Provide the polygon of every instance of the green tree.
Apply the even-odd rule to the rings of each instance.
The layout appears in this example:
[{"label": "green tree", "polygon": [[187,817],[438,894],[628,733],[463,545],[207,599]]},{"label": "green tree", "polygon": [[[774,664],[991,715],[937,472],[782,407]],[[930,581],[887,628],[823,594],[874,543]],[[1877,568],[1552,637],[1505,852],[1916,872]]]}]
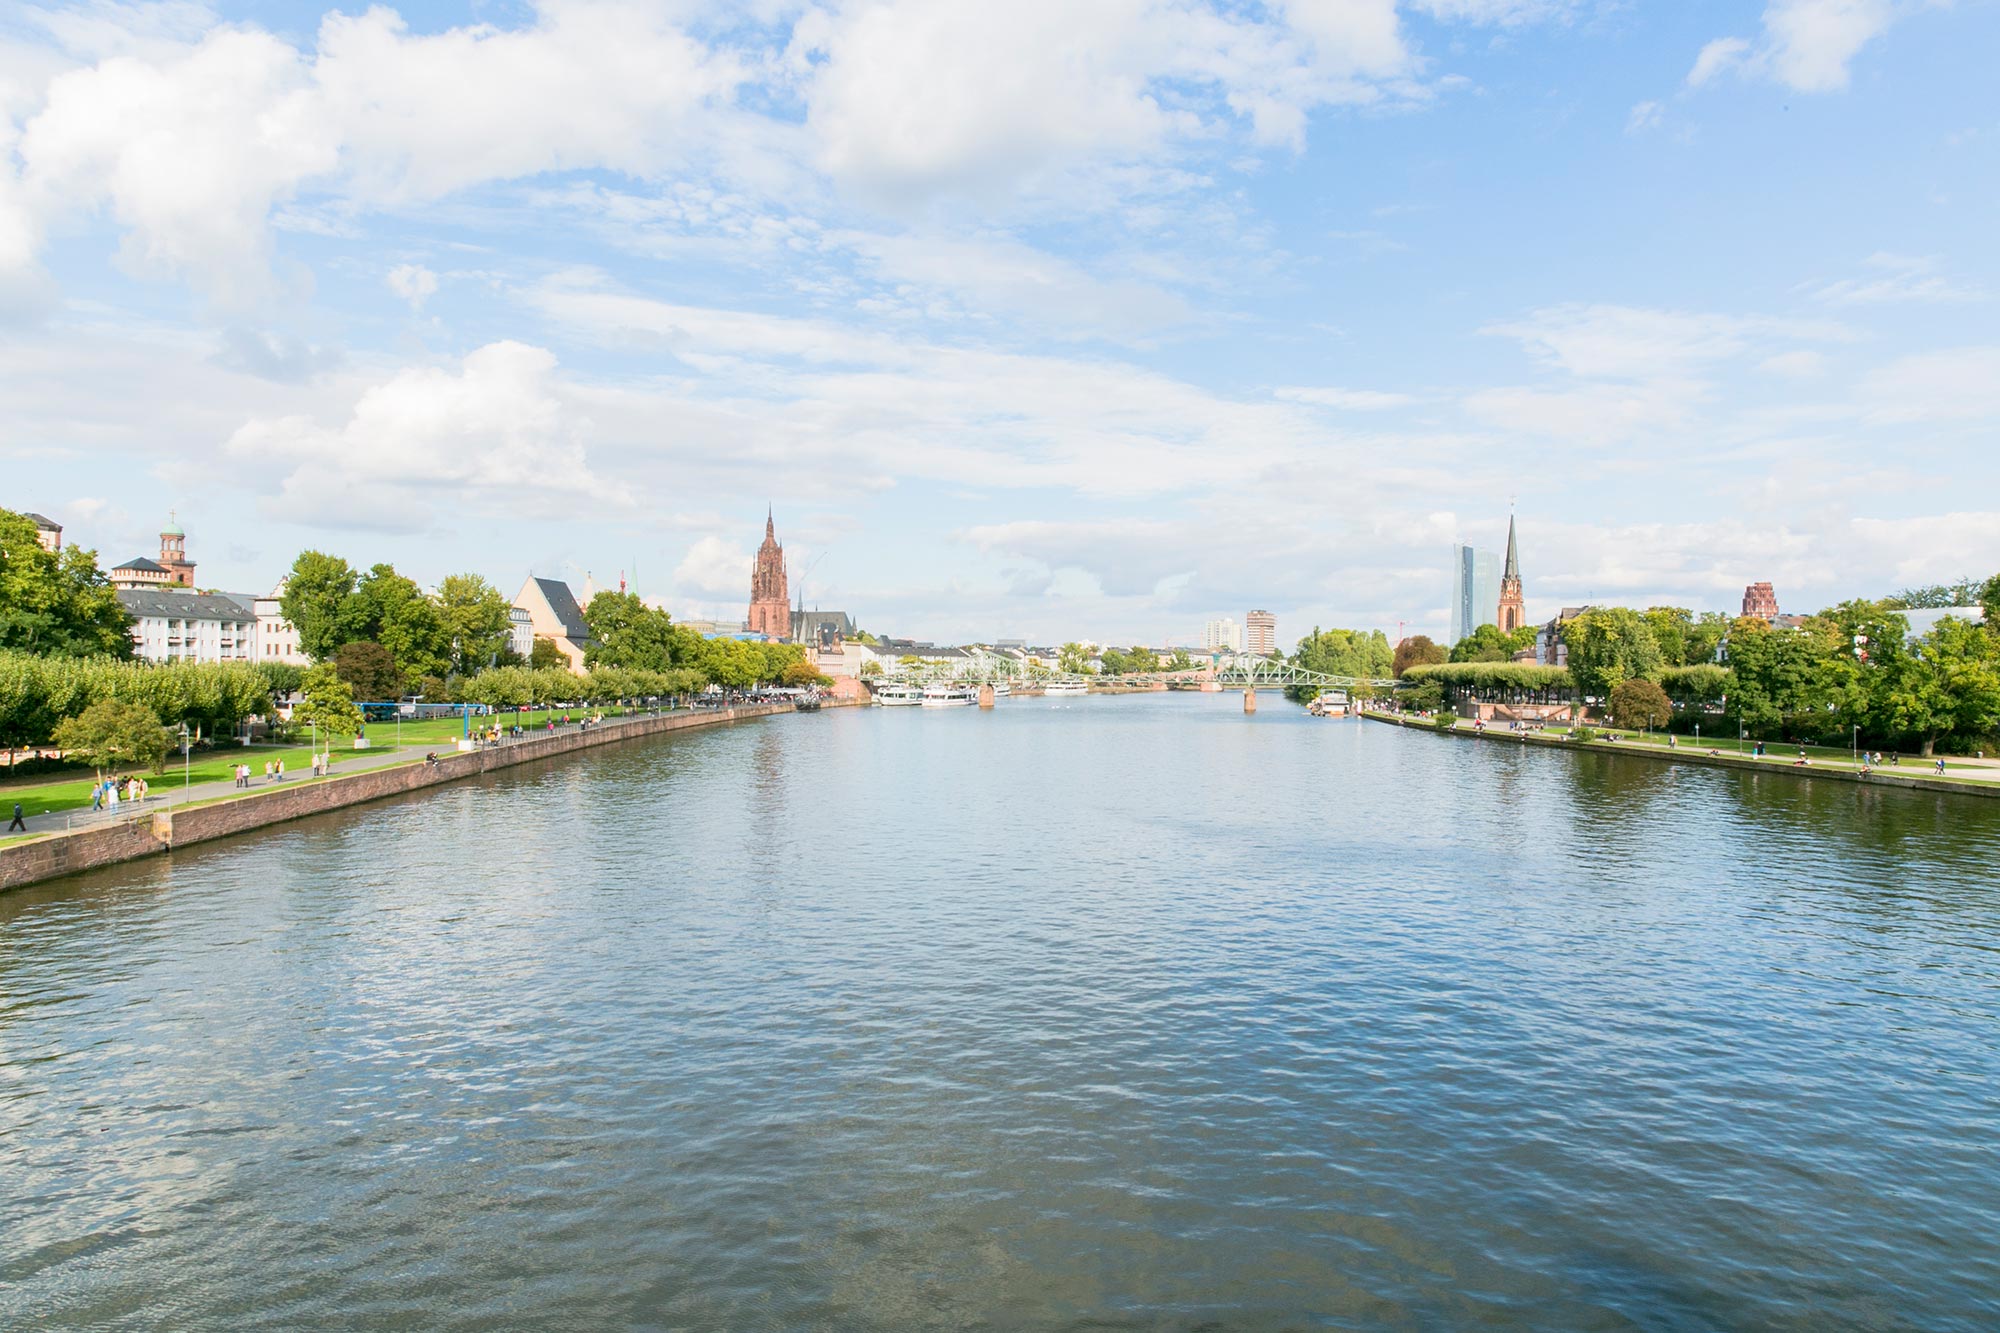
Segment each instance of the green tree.
[{"label": "green tree", "polygon": [[529,668],[536,671],[557,670],[568,670],[568,660],[551,639],[537,635],[533,642],[528,663]]},{"label": "green tree", "polygon": [[2000,726],[2000,654],[1994,635],[1959,618],[1945,617],[1890,669],[1884,700],[1886,714],[1900,730],[1918,739],[1922,755],[1931,756],[1939,739],[1951,736],[1970,742]]},{"label": "green tree", "polygon": [[1166,667],[1168,671],[1181,672],[1194,670],[1195,664],[1189,653],[1184,649],[1176,649]]},{"label": "green tree", "polygon": [[511,605],[486,579],[474,573],[447,576],[439,585],[437,599],[442,636],[449,647],[451,672],[470,675],[497,664],[508,648],[511,632]]},{"label": "green tree", "polygon": [[342,645],[334,654],[332,664],[338,676],[352,691],[351,697],[371,702],[394,701],[404,693],[405,675],[386,646],[372,641],[360,640]]},{"label": "green tree", "polygon": [[1522,626],[1511,632],[1503,632],[1493,624],[1482,624],[1452,647],[1447,660],[1454,663],[1479,662],[1511,662],[1515,653],[1534,646],[1536,632],[1532,627]]},{"label": "green tree", "polygon": [[279,605],[284,618],[298,631],[301,650],[315,663],[327,661],[342,644],[364,636],[365,610],[356,599],[357,575],[344,559],[315,551],[304,551],[297,557],[284,583]]},{"label": "green tree", "polygon": [[1587,610],[1563,627],[1569,669],[1582,695],[1604,700],[1626,679],[1658,679],[1665,665],[1658,643],[1642,615],[1626,607],[1600,607]]},{"label": "green tree", "polygon": [[354,596],[357,613],[356,638],[381,643],[405,672],[414,676],[445,673],[451,666],[451,636],[443,621],[438,604],[415,583],[386,563],[378,563],[359,579]]},{"label": "green tree", "polygon": [[1970,606],[1981,603],[1983,586],[1977,579],[1963,578],[1954,583],[1929,585],[1904,589],[1885,599],[1896,609],[1929,609]]},{"label": "green tree", "polygon": [[1400,679],[1413,667],[1445,664],[1447,660],[1447,651],[1427,636],[1419,634],[1405,638],[1394,650],[1392,658],[1392,674]]},{"label": "green tree", "polygon": [[594,639],[586,652],[586,661],[593,670],[600,664],[662,672],[675,664],[677,650],[682,650],[671,617],[665,611],[647,607],[636,594],[606,591],[598,593],[583,612]]},{"label": "green tree", "polygon": [[1660,684],[1644,679],[1626,679],[1612,690],[1607,711],[1613,726],[1648,730],[1666,726],[1672,717],[1672,704]]},{"label": "green tree", "polygon": [[1080,643],[1072,641],[1062,645],[1058,652],[1058,671],[1067,674],[1083,674],[1090,670],[1089,664],[1090,652]]},{"label": "green tree", "polygon": [[1724,649],[1733,682],[1728,698],[1728,710],[1751,735],[1782,733],[1817,736],[1833,729],[1828,724],[1838,718],[1838,701],[1847,698],[1852,656],[1843,661],[1835,650],[1839,630],[1824,620],[1807,629],[1776,629],[1757,617],[1744,617],[1733,623]]},{"label": "green tree", "polygon": [[79,715],[66,719],[55,728],[53,739],[56,745],[71,757],[89,764],[100,779],[108,772],[145,767],[157,772],[162,766],[170,742],[157,714],[144,705],[106,697],[92,704]]},{"label": "green tree", "polygon": [[99,566],[94,551],[70,545],[55,553],[42,548],[34,521],[12,510],[0,510],[0,646],[53,656],[133,656],[129,619]]},{"label": "green tree", "polygon": [[361,713],[355,705],[353,692],[331,664],[323,664],[308,670],[302,682],[303,700],[294,710],[292,720],[295,726],[314,726],[322,739],[358,733],[363,723]]}]

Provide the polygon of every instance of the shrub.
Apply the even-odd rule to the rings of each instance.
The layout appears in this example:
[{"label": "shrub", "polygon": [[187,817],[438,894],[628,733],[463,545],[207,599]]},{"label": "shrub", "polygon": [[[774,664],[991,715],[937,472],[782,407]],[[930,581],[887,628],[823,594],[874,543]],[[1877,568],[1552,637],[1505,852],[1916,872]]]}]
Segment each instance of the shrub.
[{"label": "shrub", "polygon": [[1596,733],[1594,729],[1588,726],[1579,726],[1572,729],[1570,737],[1574,742],[1587,743],[1596,739]]}]

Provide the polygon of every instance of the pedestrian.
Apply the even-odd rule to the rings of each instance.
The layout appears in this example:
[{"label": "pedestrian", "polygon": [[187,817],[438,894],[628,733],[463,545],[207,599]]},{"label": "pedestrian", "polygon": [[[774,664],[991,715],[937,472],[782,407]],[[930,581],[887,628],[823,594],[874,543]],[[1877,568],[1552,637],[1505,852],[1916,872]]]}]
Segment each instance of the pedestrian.
[{"label": "pedestrian", "polygon": [[284,778],[284,763],[281,758],[276,764],[275,777],[277,781],[282,782]]},{"label": "pedestrian", "polygon": [[1943,775],[1946,770],[1946,762],[1944,757],[1940,756],[1936,759],[1934,772],[1938,775]]},{"label": "pedestrian", "polygon": [[264,767],[267,783],[272,779],[273,766],[272,762],[267,760]]},{"label": "pedestrian", "polygon": [[26,832],[23,814],[23,807],[19,801],[14,801],[12,810],[13,818],[8,830],[10,832],[18,831]]},{"label": "pedestrian", "polygon": [[99,812],[103,809],[104,793],[103,783],[95,783],[92,789],[92,809],[93,813]]}]

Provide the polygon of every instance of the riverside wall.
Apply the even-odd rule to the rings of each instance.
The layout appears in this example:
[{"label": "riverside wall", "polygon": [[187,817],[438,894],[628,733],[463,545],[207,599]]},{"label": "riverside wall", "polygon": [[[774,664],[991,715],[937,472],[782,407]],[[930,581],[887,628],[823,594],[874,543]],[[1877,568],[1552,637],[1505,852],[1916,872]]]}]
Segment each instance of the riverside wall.
[{"label": "riverside wall", "polygon": [[0,891],[170,851],[175,847],[204,842],[599,746],[793,711],[789,705],[747,705],[719,710],[613,722],[594,729],[531,737],[493,749],[441,752],[435,765],[416,762],[298,783],[175,811],[171,810],[0,847]]},{"label": "riverside wall", "polygon": [[1798,766],[1784,760],[1725,753],[1711,756],[1688,744],[1672,750],[1652,746],[1576,742],[1537,734],[1494,730],[1480,733],[1460,728],[1443,732],[1427,721],[1362,712],[1363,719],[1471,741],[1509,743],[1530,747],[1663,763],[1695,765],[1864,785],[1946,793],[2000,800],[2000,783],[1957,782],[1914,774],[1907,775],[1876,768],[1865,778],[1856,770],[1846,770],[1816,765]]}]

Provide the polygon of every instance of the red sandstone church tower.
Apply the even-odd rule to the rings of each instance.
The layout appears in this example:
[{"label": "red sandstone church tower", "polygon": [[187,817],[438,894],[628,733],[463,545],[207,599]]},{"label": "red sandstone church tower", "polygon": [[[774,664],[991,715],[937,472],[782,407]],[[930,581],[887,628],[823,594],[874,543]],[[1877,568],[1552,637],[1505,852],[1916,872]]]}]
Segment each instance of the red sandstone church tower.
[{"label": "red sandstone church tower", "polygon": [[748,631],[763,634],[774,640],[790,638],[791,618],[782,546],[775,540],[774,519],[768,512],[766,535],[757,555],[753,577],[748,619]]},{"label": "red sandstone church tower", "polygon": [[1502,633],[1511,633],[1523,625],[1525,616],[1514,519],[1510,514],[1509,532],[1496,619],[1497,627]]}]

